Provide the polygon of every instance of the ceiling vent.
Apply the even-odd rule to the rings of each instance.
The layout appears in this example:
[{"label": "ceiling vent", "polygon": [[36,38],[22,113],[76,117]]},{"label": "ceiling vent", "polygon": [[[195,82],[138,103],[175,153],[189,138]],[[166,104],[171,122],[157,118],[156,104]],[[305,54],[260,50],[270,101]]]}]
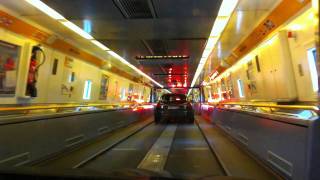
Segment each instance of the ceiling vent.
[{"label": "ceiling vent", "polygon": [[156,14],[152,0],[114,0],[115,5],[117,6],[125,18],[131,19],[150,18],[155,18],[157,17]]}]

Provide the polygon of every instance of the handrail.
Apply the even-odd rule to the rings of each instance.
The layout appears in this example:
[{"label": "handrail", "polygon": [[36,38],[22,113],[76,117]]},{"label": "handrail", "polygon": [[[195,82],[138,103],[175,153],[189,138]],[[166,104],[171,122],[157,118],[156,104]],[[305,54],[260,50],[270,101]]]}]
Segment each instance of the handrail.
[{"label": "handrail", "polygon": [[133,103],[120,103],[118,104],[77,104],[67,105],[39,105],[31,106],[7,107],[0,107],[0,112],[5,111],[26,111],[35,110],[52,109],[69,108],[86,107],[95,107],[112,106],[116,106],[133,105]]},{"label": "handrail", "polygon": [[217,106],[224,105],[236,105],[241,106],[256,107],[260,107],[273,108],[286,109],[291,110],[289,109],[296,110],[307,110],[318,111],[320,110],[318,106],[310,105],[280,105],[262,104],[253,104],[237,103],[232,102],[228,103],[218,103]]}]

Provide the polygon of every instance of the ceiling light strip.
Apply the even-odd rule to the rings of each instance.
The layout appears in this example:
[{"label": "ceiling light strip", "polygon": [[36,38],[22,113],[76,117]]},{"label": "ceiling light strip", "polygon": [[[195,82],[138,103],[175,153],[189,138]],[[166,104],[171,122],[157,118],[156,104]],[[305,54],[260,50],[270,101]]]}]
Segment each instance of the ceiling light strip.
[{"label": "ceiling light strip", "polygon": [[[213,26],[208,39],[206,46],[204,50],[201,58],[194,76],[190,87],[194,87],[195,84],[202,71],[207,60],[210,54],[214,48],[226,26],[230,18],[238,3],[238,0],[223,0],[218,13],[218,17],[216,18]],[[189,95],[191,91],[191,89],[189,89],[188,94]]]},{"label": "ceiling light strip", "polygon": [[126,65],[133,69],[141,75],[148,79],[158,86],[162,88],[163,88],[163,85],[162,85],[140,70],[123,58],[116,53],[112,51],[101,43],[93,38],[90,34],[86,32],[82,29],[73,23],[67,20],[60,14],[56,11],[50,7],[48,6],[40,0],[24,0],[34,7],[38,9],[52,18],[59,21],[61,23],[68,28],[82,37],[89,40],[95,45],[101,49],[108,52],[109,54]]},{"label": "ceiling light strip", "polygon": [[101,49],[105,51],[109,51],[110,49],[98,41],[96,40],[91,40],[92,43]]},{"label": "ceiling light strip", "polygon": [[89,40],[93,40],[94,39],[90,34],[86,32],[82,29],[73,23],[69,21],[65,20],[60,21],[59,19],[59,23],[60,22],[65,26],[79,35],[84,38]]},{"label": "ceiling light strip", "polygon": [[56,20],[65,20],[65,18],[60,14],[53,9],[46,5],[46,4],[39,0],[26,0],[26,2],[27,2],[33,6],[38,9],[52,18]]}]

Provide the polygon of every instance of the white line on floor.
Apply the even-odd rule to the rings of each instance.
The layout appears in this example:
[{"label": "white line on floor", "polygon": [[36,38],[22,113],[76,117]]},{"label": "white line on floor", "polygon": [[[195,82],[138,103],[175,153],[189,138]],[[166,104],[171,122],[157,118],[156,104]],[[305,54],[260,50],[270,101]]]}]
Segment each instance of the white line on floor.
[{"label": "white line on floor", "polygon": [[140,163],[138,166],[139,169],[144,169],[156,172],[160,172],[164,171],[164,167],[167,160],[168,156],[174,137],[177,127],[177,125],[169,125],[171,126],[167,126],[155,143],[153,145],[144,158]]}]

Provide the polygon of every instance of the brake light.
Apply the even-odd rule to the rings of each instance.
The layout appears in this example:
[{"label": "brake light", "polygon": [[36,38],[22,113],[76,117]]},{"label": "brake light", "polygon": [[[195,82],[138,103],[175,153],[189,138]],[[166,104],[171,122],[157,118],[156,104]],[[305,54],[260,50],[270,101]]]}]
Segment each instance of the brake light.
[{"label": "brake light", "polygon": [[156,107],[158,109],[162,108],[161,107],[161,104],[159,102]]}]

